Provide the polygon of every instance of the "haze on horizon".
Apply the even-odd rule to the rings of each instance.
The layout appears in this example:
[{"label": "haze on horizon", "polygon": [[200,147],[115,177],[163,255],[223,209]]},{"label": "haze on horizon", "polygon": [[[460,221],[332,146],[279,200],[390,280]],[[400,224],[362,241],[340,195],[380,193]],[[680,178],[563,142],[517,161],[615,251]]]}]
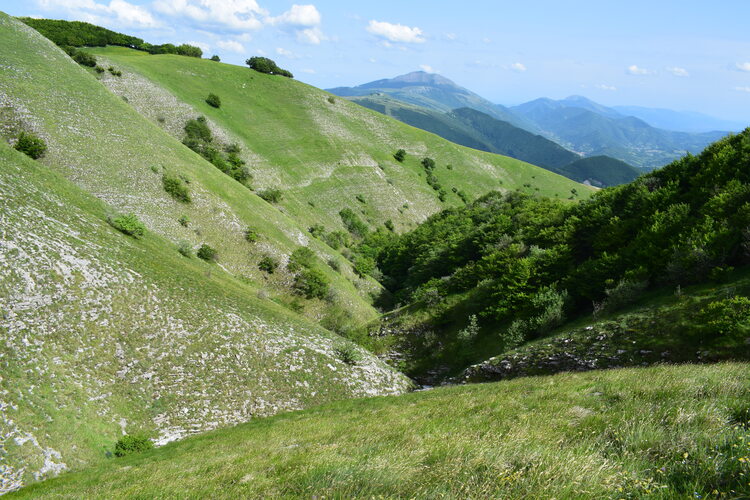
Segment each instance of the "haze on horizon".
[{"label": "haze on horizon", "polygon": [[0,0],[0,9],[12,15],[88,21],[156,43],[191,43],[202,47],[205,56],[220,54],[222,61],[240,65],[252,55],[266,55],[292,71],[298,79],[321,88],[356,85],[421,69],[442,75],[496,103],[511,105],[542,97],[559,99],[576,93],[606,105],[635,105],[697,112],[750,124],[750,40],[745,22],[750,18],[750,1],[728,0],[717,5],[699,1],[632,1],[627,4],[582,0],[571,3],[537,0],[523,3],[482,0],[463,5],[441,1],[357,3],[338,0],[315,0],[311,3],[259,0],[31,0],[26,2]]}]

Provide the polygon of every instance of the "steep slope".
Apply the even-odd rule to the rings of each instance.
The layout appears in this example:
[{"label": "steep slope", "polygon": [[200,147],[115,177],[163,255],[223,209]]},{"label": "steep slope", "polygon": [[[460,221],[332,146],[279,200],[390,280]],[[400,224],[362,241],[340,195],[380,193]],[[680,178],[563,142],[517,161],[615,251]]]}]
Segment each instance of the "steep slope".
[{"label": "steep slope", "polygon": [[716,131],[731,131],[738,132],[750,125],[750,118],[744,122],[724,120],[696,112],[676,111],[667,109],[636,106],[613,106],[612,109],[624,115],[636,117],[646,122],[653,127],[664,129],[693,133],[700,133]]},{"label": "steep slope", "polygon": [[663,130],[652,127],[640,119],[630,116],[621,116],[615,111],[583,98],[572,97],[559,101],[543,98],[512,107],[512,111],[534,122],[543,135],[571,150],[590,156],[607,155],[621,160],[633,166],[652,169],[668,163],[688,152],[696,153],[726,134],[721,132],[693,134]]},{"label": "steep slope", "polygon": [[467,107],[487,114],[495,118],[532,132],[537,132],[536,124],[514,113],[504,106],[493,103],[440,75],[427,73],[423,71],[417,71],[389,79],[384,79],[353,87],[341,87],[327,90],[332,93],[344,97],[366,96],[374,94],[384,94],[403,102],[436,111],[447,112],[457,108]]},{"label": "steep slope", "polygon": [[9,498],[292,498],[316,496],[330,498],[657,498],[744,498],[750,491],[746,476],[750,474],[748,418],[750,403],[750,372],[748,364],[722,364],[710,366],[668,366],[530,378],[490,384],[443,388],[398,397],[346,402],[251,423],[189,439],[137,457],[115,459],[106,464],[28,487]]},{"label": "steep slope", "polygon": [[[105,459],[121,434],[143,432],[161,444],[190,434],[342,398],[404,392],[409,381],[365,351],[258,296],[258,291],[211,264],[178,255],[172,244],[150,231],[140,240],[121,234],[105,222],[112,209],[84,192],[47,167],[0,143],[0,315],[0,494],[24,483]],[[341,349],[354,351],[360,360],[354,365],[341,361]]]},{"label": "steep slope", "polygon": [[[243,146],[257,189],[280,188],[285,192],[279,207],[303,226],[321,224],[328,229],[344,229],[338,212],[347,207],[362,215],[371,227],[378,227],[390,218],[397,229],[411,227],[444,206],[463,204],[451,191],[443,204],[426,181],[420,160],[427,155],[439,164],[435,174],[448,190],[453,187],[474,197],[493,189],[513,189],[528,183],[544,194],[561,196],[577,186],[565,179],[519,161],[464,148],[361,107],[294,80],[258,73],[247,68],[177,56],[153,56],[120,47],[90,50],[94,54],[124,70],[122,79],[104,76],[102,81],[155,123],[182,139],[184,122],[191,114],[176,113],[172,101],[154,97],[160,89],[206,117],[229,137]],[[204,100],[209,93],[216,93],[223,101],[220,109],[211,108]],[[407,151],[407,159],[402,164],[394,160],[393,153],[402,148]]]},{"label": "steep slope", "polygon": [[[332,301],[310,300],[302,307],[310,318],[321,318],[334,309],[348,311],[360,320],[376,314],[370,303],[369,292],[378,289],[376,284],[359,279],[338,253],[308,235],[307,226],[299,224],[197,155],[138,113],[122,99],[109,92],[94,76],[94,72],[83,69],[49,41],[22,23],[0,14],[0,41],[4,64],[0,71],[0,98],[4,119],[3,137],[14,141],[19,129],[34,130],[47,141],[48,151],[42,161],[84,189],[111,205],[118,212],[133,212],[153,231],[177,244],[182,240],[194,249],[206,243],[218,251],[219,265],[231,273],[265,289],[274,299],[287,303],[296,300],[290,287],[294,278],[283,265],[297,246],[309,246],[324,262],[331,259],[341,262],[341,274],[325,265],[319,266],[337,292]],[[163,178],[164,174],[181,179],[192,197],[192,203],[179,203],[164,190]],[[283,264],[277,272],[270,275],[260,270],[257,263],[268,254]],[[247,227],[257,231],[261,237],[254,244],[244,238]],[[180,109],[168,100],[164,102],[177,113]],[[179,60],[192,59],[173,55]]]},{"label": "steep slope", "polygon": [[605,156],[594,156],[579,159],[561,168],[558,172],[559,173],[579,182],[587,182],[598,187],[614,186],[627,183],[632,181],[641,175],[642,171],[629,165],[623,161]]}]

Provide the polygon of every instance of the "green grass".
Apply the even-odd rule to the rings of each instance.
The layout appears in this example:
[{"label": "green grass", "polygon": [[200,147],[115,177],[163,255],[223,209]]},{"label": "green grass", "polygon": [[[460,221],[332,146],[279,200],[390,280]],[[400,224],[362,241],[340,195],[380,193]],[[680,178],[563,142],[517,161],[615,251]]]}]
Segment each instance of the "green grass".
[{"label": "green grass", "polygon": [[750,493],[750,430],[747,426],[750,404],[750,367],[746,364],[720,364],[709,366],[684,366],[618,370],[513,380],[499,383],[444,388],[397,397],[348,401],[283,415],[193,437],[135,457],[112,459],[106,464],[30,486],[8,498],[300,498],[664,498],[743,498]]},{"label": "green grass", "polygon": [[[285,190],[285,199],[281,204],[291,217],[308,225],[321,222],[330,230],[342,227],[338,213],[345,205],[357,210],[355,195],[361,193],[369,200],[371,225],[378,226],[391,218],[399,228],[408,227],[443,207],[461,203],[457,196],[450,192],[445,206],[420,175],[423,171],[419,163],[423,156],[432,156],[439,165],[436,175],[449,192],[452,186],[476,197],[492,189],[515,189],[529,183],[541,194],[566,198],[576,183],[520,161],[459,146],[433,135],[355,105],[344,99],[328,102],[330,94],[295,80],[255,72],[246,67],[170,55],[144,56],[123,47],[90,48],[91,53],[114,62],[128,73],[137,73],[165,89],[199,113],[203,114],[251,153],[248,162],[259,188],[280,187]],[[126,96],[135,107],[154,119],[153,102],[141,108],[138,88],[130,88],[110,78],[116,92]],[[222,109],[215,109],[203,102],[208,92],[221,96]],[[403,147],[409,155],[403,164],[396,162],[391,155]],[[414,209],[401,213],[396,209],[408,201]],[[167,123],[165,127],[179,134],[180,128]],[[451,171],[445,168],[449,163],[455,168]],[[311,200],[316,206],[312,209],[308,204]]]}]

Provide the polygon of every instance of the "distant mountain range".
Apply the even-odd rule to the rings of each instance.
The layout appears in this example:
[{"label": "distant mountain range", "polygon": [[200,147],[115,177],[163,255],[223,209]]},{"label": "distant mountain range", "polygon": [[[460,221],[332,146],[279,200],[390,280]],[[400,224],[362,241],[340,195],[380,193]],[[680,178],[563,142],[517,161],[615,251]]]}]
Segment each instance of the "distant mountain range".
[{"label": "distant mountain range", "polygon": [[695,133],[715,131],[727,131],[738,132],[750,126],[750,116],[747,122],[730,121],[716,118],[701,113],[677,111],[667,109],[632,106],[613,106],[612,109],[624,115],[637,117],[654,127],[670,130]]},{"label": "distant mountain range", "polygon": [[[700,127],[700,115],[647,108],[609,108],[578,95],[559,100],[543,98],[512,107],[495,104],[441,76],[418,71],[390,79],[383,79],[358,86],[328,89],[333,93],[343,97],[384,96],[429,110],[448,113],[458,108],[470,108],[534,134],[539,134],[571,151],[587,157],[610,156],[640,168],[649,169],[660,167],[689,152],[696,153],[712,142],[728,134],[723,131],[706,131],[716,125],[726,125],[725,130],[740,130],[742,125],[715,119],[705,120]],[[657,124],[671,124],[673,130],[665,130],[652,125]],[[681,115],[684,125],[679,128],[674,125],[681,122]]]}]

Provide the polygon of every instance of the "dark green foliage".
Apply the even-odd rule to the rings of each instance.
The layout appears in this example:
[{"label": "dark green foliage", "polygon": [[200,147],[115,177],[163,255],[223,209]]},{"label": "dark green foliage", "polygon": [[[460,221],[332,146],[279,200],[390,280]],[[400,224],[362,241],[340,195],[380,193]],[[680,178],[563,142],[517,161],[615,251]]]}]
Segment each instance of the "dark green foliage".
[{"label": "dark green foliage", "polygon": [[246,185],[252,180],[252,175],[239,155],[241,149],[238,143],[224,146],[215,142],[205,117],[201,116],[195,119],[188,120],[184,128],[186,136],[182,143],[202,156],[225,174]]},{"label": "dark green foliage", "polygon": [[613,186],[630,182],[638,177],[642,172],[638,169],[633,167],[622,161],[606,156],[593,156],[577,160],[556,170],[550,169],[580,183],[587,180],[593,185],[600,187]]},{"label": "dark green foliage", "polygon": [[111,66],[108,69],[109,73],[113,75],[114,76],[120,77],[122,76],[122,72]]},{"label": "dark green foliage", "polygon": [[265,57],[256,56],[246,60],[246,64],[252,69],[262,73],[279,75],[284,76],[289,78],[293,78],[292,72],[279,68],[273,60]]},{"label": "dark green foliage", "polygon": [[107,222],[113,227],[124,234],[138,238],[142,237],[145,233],[145,227],[139,220],[136,215],[131,213],[108,217]]},{"label": "dark green foliage", "polygon": [[215,94],[211,93],[210,93],[206,99],[205,102],[211,106],[215,108],[220,108],[221,106],[221,100],[219,96]]},{"label": "dark green foliage", "polygon": [[216,62],[220,62],[221,60],[219,56],[217,55],[212,55],[210,59],[212,61]]},{"label": "dark green foliage", "polygon": [[93,68],[97,66],[97,60],[93,55],[83,51],[76,50],[71,56],[74,61],[81,65]]},{"label": "dark green foliage", "polygon": [[123,457],[128,455],[141,453],[153,449],[154,446],[151,440],[144,436],[136,435],[125,435],[118,440],[115,445],[114,455],[118,457]]},{"label": "dark green foliage", "polygon": [[744,296],[737,296],[735,297],[711,302],[700,311],[700,324],[709,332],[717,337],[730,337],[745,338],[750,330],[750,299]]},{"label": "dark green foliage", "polygon": [[[398,301],[408,301],[418,289],[432,280],[444,278],[448,294],[471,293],[461,305],[499,323],[519,318],[529,321],[541,314],[535,300],[550,287],[568,292],[568,305],[563,308],[576,313],[591,312],[592,302],[615,310],[636,300],[647,285],[686,284],[704,281],[730,268],[745,264],[750,260],[750,130],[711,145],[701,156],[688,156],[627,185],[601,190],[590,199],[573,204],[516,193],[490,193],[464,208],[444,210],[408,234],[370,244],[379,267],[388,278],[386,282]],[[550,326],[532,329],[534,335]]]},{"label": "dark green foliage", "polygon": [[217,260],[218,254],[216,250],[208,245],[204,243],[198,250],[196,254],[199,258],[208,262],[213,262]]},{"label": "dark green foliage", "polygon": [[335,104],[336,101],[334,97],[333,96],[329,96],[327,99],[327,101],[331,104]]},{"label": "dark green foliage", "polygon": [[388,230],[393,232],[395,229],[394,225],[391,219],[389,219],[385,221],[384,225]]},{"label": "dark green foliage", "polygon": [[346,208],[338,212],[346,229],[353,235],[360,238],[366,236],[369,231],[368,227],[359,217],[354,211],[348,208]]},{"label": "dark green foliage", "polygon": [[324,235],[323,240],[332,248],[337,250],[343,247],[349,247],[351,244],[351,238],[350,234],[343,231],[334,231]]},{"label": "dark green foliage", "polygon": [[97,65],[97,66],[94,68],[97,73],[100,74],[104,73],[105,69],[102,67]]},{"label": "dark green foliage", "polygon": [[360,203],[365,204],[367,203],[366,200],[363,195],[359,194],[355,196],[357,197],[356,198]]},{"label": "dark green foliage", "polygon": [[348,344],[339,346],[335,350],[335,354],[337,358],[343,362],[348,365],[356,365],[361,359],[361,357],[354,347]]},{"label": "dark green foliage", "polygon": [[75,47],[116,45],[136,48],[144,43],[142,39],[122,34],[85,22],[44,19],[37,19],[24,17],[19,19],[36,30],[59,46],[71,46]]},{"label": "dark green foliage", "polygon": [[22,131],[19,136],[13,148],[25,154],[33,159],[38,159],[44,156],[47,148],[44,140],[32,133]]},{"label": "dark green foliage", "polygon": [[430,172],[434,169],[436,165],[434,160],[432,158],[426,157],[421,160],[422,167],[423,166],[426,171]]},{"label": "dark green foliage", "polygon": [[184,203],[189,203],[192,201],[188,187],[183,180],[178,177],[164,173],[162,177],[162,182],[164,190],[173,198],[178,201]]},{"label": "dark green foliage", "polygon": [[244,237],[246,241],[252,243],[256,242],[259,238],[259,234],[255,229],[251,228],[247,228],[244,233]]},{"label": "dark green foliage", "polygon": [[192,246],[189,242],[185,241],[181,241],[178,245],[178,252],[185,257],[189,258],[192,257],[192,253],[193,251]]},{"label": "dark green foliage", "polygon": [[184,215],[178,219],[179,224],[184,227],[188,227],[190,223],[190,220],[188,216]]},{"label": "dark green foliage", "polygon": [[309,227],[308,230],[311,235],[316,238],[324,238],[325,234],[325,227],[320,224],[313,224],[315,225]]},{"label": "dark green foliage", "polygon": [[399,162],[403,162],[406,156],[406,152],[404,149],[400,149],[392,156]]},{"label": "dark green foliage", "polygon": [[299,247],[291,253],[287,266],[287,269],[291,272],[296,272],[304,268],[311,268],[315,265],[317,258],[314,252],[309,247]]},{"label": "dark green foliage", "polygon": [[327,278],[320,270],[313,268],[304,268],[295,277],[293,286],[296,293],[298,293],[308,299],[316,298],[323,299],[327,296],[329,289],[329,283]]},{"label": "dark green foliage", "polygon": [[258,265],[259,269],[269,274],[273,274],[279,265],[279,261],[274,257],[270,255],[266,255],[261,258]]},{"label": "dark green foliage", "polygon": [[264,190],[257,193],[262,199],[270,203],[274,203],[275,204],[280,202],[283,198],[283,190],[276,188],[269,188]]}]

